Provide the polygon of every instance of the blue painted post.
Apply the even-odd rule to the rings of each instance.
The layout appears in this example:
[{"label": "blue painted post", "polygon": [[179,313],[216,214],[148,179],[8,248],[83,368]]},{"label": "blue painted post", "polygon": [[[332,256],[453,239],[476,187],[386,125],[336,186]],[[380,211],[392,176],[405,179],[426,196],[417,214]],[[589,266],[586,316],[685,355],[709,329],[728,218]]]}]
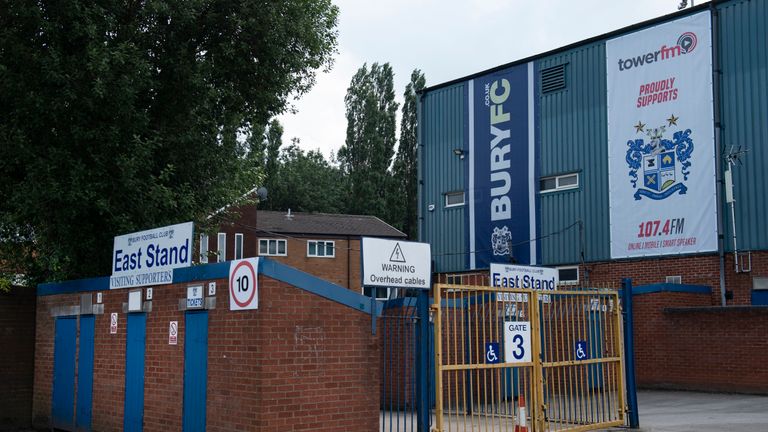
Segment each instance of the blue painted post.
[{"label": "blue painted post", "polygon": [[430,388],[429,384],[430,372],[429,368],[430,360],[430,332],[429,309],[429,292],[426,290],[419,290],[417,301],[418,327],[417,336],[417,372],[416,376],[417,384],[416,390],[417,394],[417,412],[418,432],[429,432],[430,423]]},{"label": "blue painted post", "polygon": [[639,429],[639,418],[637,398],[637,389],[635,375],[634,352],[633,324],[632,293],[632,281],[629,277],[622,280],[622,294],[624,321],[624,338],[626,387],[628,410],[628,417],[630,429]]}]

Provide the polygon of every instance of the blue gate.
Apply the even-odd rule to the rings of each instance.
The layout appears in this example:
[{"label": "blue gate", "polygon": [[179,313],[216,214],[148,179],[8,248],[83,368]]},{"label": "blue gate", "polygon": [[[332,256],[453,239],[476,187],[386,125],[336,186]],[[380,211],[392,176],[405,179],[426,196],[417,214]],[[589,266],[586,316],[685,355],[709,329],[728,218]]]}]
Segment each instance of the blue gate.
[{"label": "blue gate", "polygon": [[380,394],[381,414],[380,423],[381,431],[416,432],[428,432],[431,422],[431,409],[434,404],[434,388],[432,380],[433,346],[433,332],[429,319],[429,297],[427,291],[419,291],[416,297],[405,296],[384,301],[380,322],[381,382]]},{"label": "blue gate", "polygon": [[206,424],[207,363],[208,343],[208,311],[187,311],[185,315],[185,350],[184,373],[183,418],[183,432],[205,432]]},{"label": "blue gate", "polygon": [[146,313],[130,313],[127,318],[126,357],[126,376],[124,410],[124,432],[141,432],[143,428],[144,382],[145,349],[146,329]]},{"label": "blue gate", "polygon": [[92,407],[93,374],[94,360],[95,315],[85,315],[80,317],[79,353],[78,360],[76,418],[76,431],[91,431]]},{"label": "blue gate", "polygon": [[59,317],[55,320],[54,364],[51,421],[53,428],[68,430],[74,430],[74,405],[76,344],[77,318],[73,316]]}]

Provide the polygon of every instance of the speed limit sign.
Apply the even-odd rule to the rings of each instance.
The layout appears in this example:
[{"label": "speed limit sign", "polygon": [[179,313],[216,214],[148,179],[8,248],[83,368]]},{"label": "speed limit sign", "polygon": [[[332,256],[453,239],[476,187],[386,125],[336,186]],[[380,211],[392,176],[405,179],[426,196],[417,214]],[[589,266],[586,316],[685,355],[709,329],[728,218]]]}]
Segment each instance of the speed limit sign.
[{"label": "speed limit sign", "polygon": [[258,281],[257,277],[258,271],[258,258],[249,258],[247,259],[232,261],[230,265],[229,280],[230,310],[249,310],[258,308]]}]

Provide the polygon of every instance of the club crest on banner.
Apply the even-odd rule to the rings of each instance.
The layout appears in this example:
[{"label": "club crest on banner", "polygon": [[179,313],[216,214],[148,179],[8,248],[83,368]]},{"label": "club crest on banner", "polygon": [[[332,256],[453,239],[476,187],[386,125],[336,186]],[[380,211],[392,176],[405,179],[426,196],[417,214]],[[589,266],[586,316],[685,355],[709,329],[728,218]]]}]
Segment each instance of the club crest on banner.
[{"label": "club crest on banner", "polygon": [[[655,200],[663,200],[675,194],[686,194],[688,189],[685,183],[688,179],[692,164],[690,159],[694,149],[694,143],[690,136],[692,131],[688,129],[672,132],[672,139],[667,138],[667,127],[676,126],[679,119],[673,115],[667,121],[669,125],[646,129],[644,124],[640,121],[634,127],[637,133],[643,133],[649,138],[648,143],[642,138],[627,141],[626,161],[630,169],[629,176],[633,189],[637,189],[634,195],[634,200],[640,200],[644,197]],[[638,171],[642,177],[642,181],[638,177]]]},{"label": "club crest on banner", "polygon": [[512,235],[510,231],[506,225],[500,228],[494,226],[493,232],[491,236],[491,242],[493,250],[493,255],[508,255],[510,252],[510,248],[512,240]]}]

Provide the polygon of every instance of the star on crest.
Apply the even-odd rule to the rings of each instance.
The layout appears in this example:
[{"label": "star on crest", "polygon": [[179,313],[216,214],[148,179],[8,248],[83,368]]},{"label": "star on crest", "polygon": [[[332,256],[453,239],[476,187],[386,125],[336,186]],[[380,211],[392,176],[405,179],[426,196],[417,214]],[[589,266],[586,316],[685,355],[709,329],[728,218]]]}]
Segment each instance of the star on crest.
[{"label": "star on crest", "polygon": [[679,120],[679,117],[675,117],[675,115],[673,114],[667,119],[668,125],[668,126],[677,125],[677,121]]},{"label": "star on crest", "polygon": [[644,132],[644,129],[646,125],[644,124],[640,121],[638,121],[638,124],[634,126],[636,130],[636,133]]}]

